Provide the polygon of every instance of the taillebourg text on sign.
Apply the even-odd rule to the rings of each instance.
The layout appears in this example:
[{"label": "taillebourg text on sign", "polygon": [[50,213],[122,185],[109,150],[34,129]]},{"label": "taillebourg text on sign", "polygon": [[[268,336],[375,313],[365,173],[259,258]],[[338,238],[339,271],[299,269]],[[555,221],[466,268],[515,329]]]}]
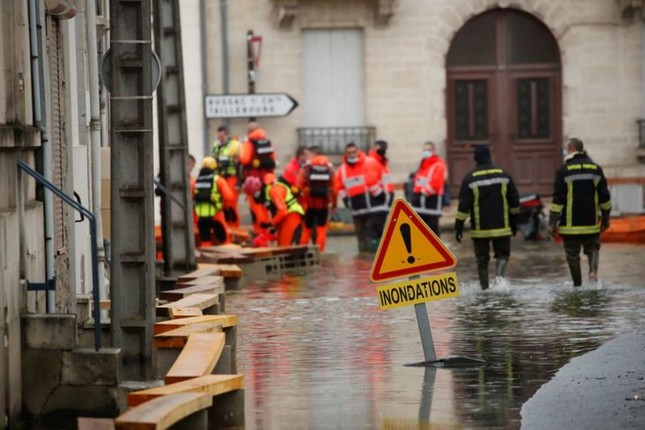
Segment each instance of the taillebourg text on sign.
[{"label": "taillebourg text on sign", "polygon": [[207,95],[205,98],[205,114],[206,118],[224,118],[257,117],[286,116],[298,106],[298,102],[287,94],[281,93],[267,93],[263,94],[240,94],[218,95]]}]

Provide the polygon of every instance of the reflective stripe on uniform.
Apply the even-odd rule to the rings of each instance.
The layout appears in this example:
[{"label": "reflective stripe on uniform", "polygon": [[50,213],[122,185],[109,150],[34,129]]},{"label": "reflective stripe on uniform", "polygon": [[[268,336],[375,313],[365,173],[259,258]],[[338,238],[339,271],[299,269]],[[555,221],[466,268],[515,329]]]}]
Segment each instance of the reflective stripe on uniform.
[{"label": "reflective stripe on uniform", "polygon": [[595,225],[593,226],[560,226],[558,231],[562,234],[580,235],[583,234],[594,234],[600,232],[600,225]]},{"label": "reflective stripe on uniform", "polygon": [[419,207],[413,206],[413,208],[416,212],[420,214],[433,215],[442,215],[442,210],[441,199],[437,198],[436,208],[426,208],[426,201],[427,197],[421,194],[420,199]]},{"label": "reflective stripe on uniform", "polygon": [[472,182],[468,186],[472,189],[479,187],[486,186],[501,184],[508,184],[509,182],[509,178],[499,177],[501,178],[496,178],[484,179]]},{"label": "reflective stripe on uniform", "polygon": [[364,176],[360,175],[362,176],[356,176],[348,178],[343,178],[343,184],[345,188],[349,188],[365,184],[365,180]]},{"label": "reflective stripe on uniform", "polygon": [[577,174],[566,176],[564,179],[565,182],[571,182],[587,180],[591,180],[598,181],[601,179],[600,175],[589,173],[580,173],[582,174]]},{"label": "reflective stripe on uniform", "polygon": [[486,230],[471,230],[471,238],[490,238],[510,236],[512,233],[510,227],[505,228]]},{"label": "reflective stripe on uniform", "polygon": [[270,153],[274,152],[274,148],[271,146],[269,147],[267,147],[257,148],[256,152],[258,155]]},{"label": "reflective stripe on uniform", "polygon": [[325,181],[330,179],[332,175],[328,174],[315,174],[313,173],[309,175],[309,180],[312,181]]}]

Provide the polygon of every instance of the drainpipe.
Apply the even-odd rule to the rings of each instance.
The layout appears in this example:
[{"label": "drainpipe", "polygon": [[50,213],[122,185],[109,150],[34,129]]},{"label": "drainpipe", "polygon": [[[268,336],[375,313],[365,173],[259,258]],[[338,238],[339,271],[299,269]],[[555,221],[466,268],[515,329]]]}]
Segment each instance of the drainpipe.
[{"label": "drainpipe", "polygon": [[100,161],[101,133],[102,129],[100,111],[98,54],[96,24],[96,2],[92,0],[86,2],[86,20],[88,43],[88,69],[90,92],[90,98],[91,166],[92,210],[96,224],[96,239],[98,266],[98,276],[99,290],[101,298],[107,298],[105,275],[105,255],[101,210],[101,165]]},{"label": "drainpipe", "polygon": [[[205,0],[200,0],[199,5],[200,11],[200,42],[201,58],[202,80],[202,104],[204,104],[205,97],[208,92],[208,82],[207,53],[206,42],[207,44],[206,35],[206,13]],[[204,124],[204,138],[203,145],[204,157],[210,155],[211,151],[209,139],[209,121],[205,117]]]},{"label": "drainpipe", "polygon": [[[45,41],[43,18],[44,14],[40,6],[42,1],[36,0],[29,0],[29,12],[30,42],[32,73],[32,83],[35,125],[40,129],[43,160],[43,175],[47,180],[52,181],[52,151],[46,114],[46,83],[44,78],[47,74],[47,65],[44,59],[43,48]],[[49,190],[44,189],[45,244],[46,262],[46,281],[50,281],[54,276],[54,229],[53,196]],[[47,291],[46,309],[48,313],[55,313],[55,291]]]},{"label": "drainpipe", "polygon": [[[220,0],[220,18],[222,61],[222,88],[223,94],[229,94],[229,61],[228,38],[228,33],[227,0]],[[230,118],[225,118],[224,121],[225,125],[229,127],[231,122]]]}]

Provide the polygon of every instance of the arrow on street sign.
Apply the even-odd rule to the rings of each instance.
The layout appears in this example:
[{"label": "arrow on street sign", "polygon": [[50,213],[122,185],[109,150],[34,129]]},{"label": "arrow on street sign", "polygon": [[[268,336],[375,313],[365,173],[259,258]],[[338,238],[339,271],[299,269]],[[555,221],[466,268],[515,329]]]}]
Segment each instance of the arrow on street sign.
[{"label": "arrow on street sign", "polygon": [[298,102],[287,94],[281,93],[266,93],[264,94],[240,94],[218,95],[207,95],[205,98],[205,112],[206,118],[224,118],[257,117],[286,116],[298,106]]}]

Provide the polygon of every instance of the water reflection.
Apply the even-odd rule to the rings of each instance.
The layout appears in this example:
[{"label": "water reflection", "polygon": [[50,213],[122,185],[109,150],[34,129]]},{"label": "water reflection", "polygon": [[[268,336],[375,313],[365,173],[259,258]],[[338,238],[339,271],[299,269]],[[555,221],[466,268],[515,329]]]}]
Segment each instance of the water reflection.
[{"label": "water reflection", "polygon": [[484,359],[490,364],[476,369],[434,369],[406,367],[402,364],[424,360],[413,306],[382,312],[378,308],[374,287],[367,282],[372,259],[354,254],[355,238],[331,238],[327,247],[335,253],[325,258],[320,268],[251,285],[227,299],[227,309],[239,316],[238,360],[240,371],[247,375],[247,429],[462,428],[519,427],[521,405],[561,367],[573,357],[594,349],[614,335],[644,328],[640,314],[645,298],[641,280],[645,272],[633,247],[603,246],[601,253],[601,288],[591,285],[573,290],[562,250],[557,244],[515,242],[509,270],[510,284],[496,284],[487,293],[479,290],[471,246],[448,243],[460,262],[457,268],[462,294],[461,298],[427,303],[437,357],[460,355]]}]

